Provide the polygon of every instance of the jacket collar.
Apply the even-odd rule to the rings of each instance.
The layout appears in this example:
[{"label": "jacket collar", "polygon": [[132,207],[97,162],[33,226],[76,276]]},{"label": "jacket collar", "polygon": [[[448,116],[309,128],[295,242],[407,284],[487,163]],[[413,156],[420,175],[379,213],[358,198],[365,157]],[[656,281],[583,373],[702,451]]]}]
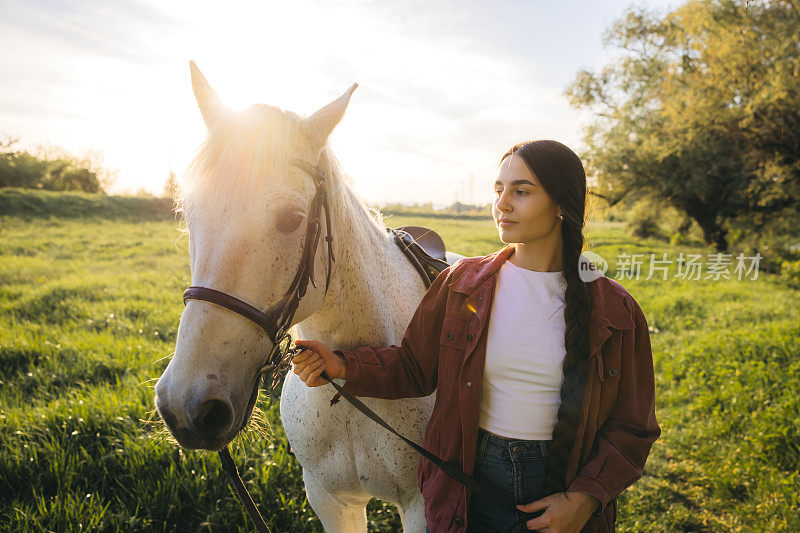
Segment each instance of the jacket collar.
[{"label": "jacket collar", "polygon": [[[618,330],[633,329],[635,324],[629,313],[625,304],[624,289],[616,282],[601,275],[598,279],[588,283],[593,301],[593,307],[590,317],[590,351],[593,355],[605,339],[611,335],[610,327]],[[450,289],[470,296],[480,288],[489,291],[496,281],[496,275],[502,265],[515,252],[515,244],[509,244],[500,250],[489,255],[462,260],[463,272],[457,279],[450,284]],[[484,283],[490,286],[484,288]]]}]

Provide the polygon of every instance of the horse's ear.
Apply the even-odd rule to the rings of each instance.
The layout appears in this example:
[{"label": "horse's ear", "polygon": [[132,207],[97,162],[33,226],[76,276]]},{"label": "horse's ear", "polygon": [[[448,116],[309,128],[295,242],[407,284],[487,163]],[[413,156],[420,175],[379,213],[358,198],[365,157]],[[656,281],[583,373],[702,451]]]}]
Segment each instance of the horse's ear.
[{"label": "horse's ear", "polygon": [[341,120],[347,107],[353,92],[359,84],[354,83],[343,95],[317,111],[311,116],[306,119],[306,122],[311,139],[314,145],[320,147],[323,145],[334,128]]},{"label": "horse's ear", "polygon": [[210,128],[217,121],[221,118],[225,111],[225,109],[217,95],[197,66],[194,61],[190,61],[191,80],[195,97],[206,125]]}]

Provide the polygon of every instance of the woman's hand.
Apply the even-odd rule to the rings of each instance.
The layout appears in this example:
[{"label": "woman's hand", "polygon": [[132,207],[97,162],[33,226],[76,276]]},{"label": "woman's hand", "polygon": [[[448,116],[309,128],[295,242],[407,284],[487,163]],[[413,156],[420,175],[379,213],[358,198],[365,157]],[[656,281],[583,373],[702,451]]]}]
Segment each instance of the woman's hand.
[{"label": "woman's hand", "polygon": [[535,530],[550,533],[576,533],[580,532],[593,513],[599,506],[600,502],[593,496],[584,492],[559,492],[526,505],[517,505],[518,509],[524,512],[530,513],[543,509],[547,510],[541,515],[526,522],[527,530]]},{"label": "woman's hand", "polygon": [[326,380],[320,377],[324,370],[331,379],[346,379],[346,362],[342,357],[334,353],[325,345],[317,341],[296,339],[295,345],[302,345],[306,348],[292,359],[293,370],[308,387],[315,387],[327,384]]}]

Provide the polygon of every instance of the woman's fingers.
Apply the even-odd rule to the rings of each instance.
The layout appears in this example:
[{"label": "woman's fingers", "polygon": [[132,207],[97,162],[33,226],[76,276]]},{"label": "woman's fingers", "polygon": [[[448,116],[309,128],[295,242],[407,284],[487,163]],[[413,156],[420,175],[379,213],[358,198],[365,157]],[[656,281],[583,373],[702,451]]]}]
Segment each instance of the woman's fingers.
[{"label": "woman's fingers", "polygon": [[302,370],[316,364],[320,363],[324,364],[324,360],[317,354],[314,354],[306,360],[300,363],[301,369]]},{"label": "woman's fingers", "polygon": [[292,358],[291,362],[295,371],[295,373],[299,373],[299,370],[305,367],[308,362],[308,354],[304,355],[299,355]]},{"label": "woman's fingers", "polygon": [[292,362],[296,364],[305,362],[308,358],[317,352],[310,350],[303,350],[292,358]]},{"label": "woman's fingers", "polygon": [[317,341],[300,339],[296,339],[294,344],[303,348],[292,360],[294,372],[309,386],[318,386],[326,384],[326,380],[320,378],[323,371],[327,370],[328,375],[333,379],[346,379],[346,362],[342,357],[335,353],[326,345]]},{"label": "woman's fingers", "polygon": [[320,359],[316,361],[309,364],[300,372],[299,376],[307,385],[312,385],[311,381],[309,378],[313,372],[320,369],[324,370],[325,366],[324,360]]},{"label": "woman's fingers", "polygon": [[326,380],[321,379],[321,375],[325,369],[325,365],[312,372],[309,376],[309,381],[307,382],[313,386],[323,385],[327,383]]},{"label": "woman's fingers", "polygon": [[297,339],[294,341],[296,346],[301,345],[305,348],[315,351],[319,351],[319,347],[323,344],[314,340]]},{"label": "woman's fingers", "polygon": [[296,357],[292,361],[293,369],[296,374],[300,375],[302,371],[310,365],[318,361],[323,361],[320,355],[313,352],[309,351],[307,352],[302,352],[306,355]]}]

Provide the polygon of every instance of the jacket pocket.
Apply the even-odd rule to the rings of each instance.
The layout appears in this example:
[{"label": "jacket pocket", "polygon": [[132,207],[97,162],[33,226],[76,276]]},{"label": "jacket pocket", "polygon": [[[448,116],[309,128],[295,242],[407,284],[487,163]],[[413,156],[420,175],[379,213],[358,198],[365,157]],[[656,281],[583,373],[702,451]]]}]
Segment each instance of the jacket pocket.
[{"label": "jacket pocket", "polygon": [[600,404],[598,412],[598,425],[601,425],[607,417],[614,405],[618,396],[622,362],[621,341],[620,335],[616,334],[609,338],[602,348],[601,352],[597,358],[597,364],[598,376],[600,380]]},{"label": "jacket pocket", "polygon": [[439,369],[440,377],[451,378],[454,371],[459,369],[469,342],[467,321],[461,318],[449,316],[445,316],[443,322],[439,340],[440,347],[439,362]]},{"label": "jacket pocket", "polygon": [[[422,444],[423,447],[435,455],[439,455],[439,446],[440,424],[434,421],[441,416],[435,409],[431,417],[431,421],[426,429]],[[419,489],[423,489],[424,485],[434,477],[437,470],[439,470],[432,462],[420,455]]]},{"label": "jacket pocket", "polygon": [[467,334],[467,320],[457,317],[445,316],[443,322],[442,329],[439,342],[441,346],[449,347],[457,349],[465,349],[468,343]]}]

